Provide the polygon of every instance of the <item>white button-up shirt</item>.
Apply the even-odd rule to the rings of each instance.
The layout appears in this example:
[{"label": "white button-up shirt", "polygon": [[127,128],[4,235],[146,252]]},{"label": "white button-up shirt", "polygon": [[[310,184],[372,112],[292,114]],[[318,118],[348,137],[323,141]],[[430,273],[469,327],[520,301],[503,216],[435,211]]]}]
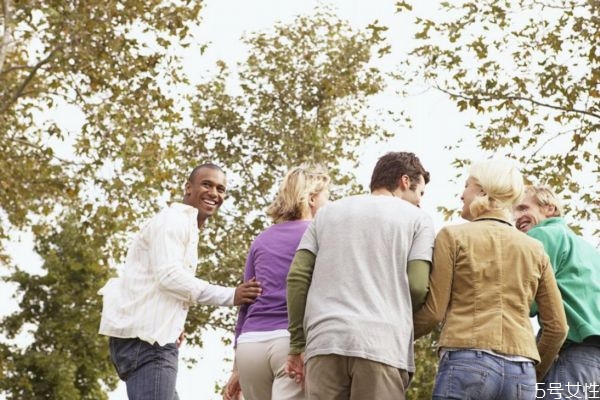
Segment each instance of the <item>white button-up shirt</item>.
[{"label": "white button-up shirt", "polygon": [[152,344],[156,342],[161,346],[176,341],[183,329],[189,306],[194,303],[217,305],[233,305],[233,301],[235,288],[228,288],[211,284],[195,277],[198,260],[197,250],[199,237],[197,222],[198,209],[179,203],[175,203],[160,212],[146,223],[134,240],[128,252],[123,273],[117,278],[111,278],[99,292],[103,297],[103,307],[99,333],[110,336],[122,338],[138,338]]}]

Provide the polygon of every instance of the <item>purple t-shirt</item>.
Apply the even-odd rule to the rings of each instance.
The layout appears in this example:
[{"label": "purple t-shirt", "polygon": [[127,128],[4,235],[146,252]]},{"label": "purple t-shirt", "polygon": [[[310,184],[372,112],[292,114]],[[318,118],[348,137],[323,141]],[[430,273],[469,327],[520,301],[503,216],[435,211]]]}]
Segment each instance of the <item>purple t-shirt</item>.
[{"label": "purple t-shirt", "polygon": [[236,343],[240,334],[247,332],[261,332],[282,329],[287,329],[288,325],[286,298],[286,282],[291,263],[301,239],[310,222],[305,220],[288,221],[273,225],[258,235],[252,244],[246,262],[244,276],[244,282],[254,277],[262,284],[262,293],[253,304],[241,306],[238,316],[235,334]]}]

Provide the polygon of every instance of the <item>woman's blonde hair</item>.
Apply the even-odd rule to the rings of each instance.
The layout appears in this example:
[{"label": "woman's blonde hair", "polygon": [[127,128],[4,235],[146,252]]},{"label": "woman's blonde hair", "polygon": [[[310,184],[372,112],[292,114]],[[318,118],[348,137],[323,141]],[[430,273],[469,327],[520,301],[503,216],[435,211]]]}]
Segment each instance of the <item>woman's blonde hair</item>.
[{"label": "woman's blonde hair", "polygon": [[326,189],[330,182],[330,178],[325,168],[315,164],[305,163],[299,166],[291,168],[285,176],[275,199],[269,206],[266,211],[268,216],[276,223],[301,219],[309,208],[309,200],[311,195],[315,195]]},{"label": "woman's blonde hair", "polygon": [[510,214],[513,206],[520,201],[524,193],[524,184],[522,175],[511,161],[504,159],[494,159],[477,163],[472,166],[470,170],[470,175],[474,180],[482,189],[485,194],[482,196],[477,196],[470,205],[470,212],[472,217],[476,218],[482,214],[491,211],[503,211]]}]

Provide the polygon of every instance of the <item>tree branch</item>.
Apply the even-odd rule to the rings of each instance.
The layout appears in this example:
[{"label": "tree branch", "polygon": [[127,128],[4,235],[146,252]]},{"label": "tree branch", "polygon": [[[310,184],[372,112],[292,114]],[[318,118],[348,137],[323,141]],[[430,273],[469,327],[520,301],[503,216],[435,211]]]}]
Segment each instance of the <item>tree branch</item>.
[{"label": "tree branch", "polygon": [[[62,46],[59,46],[50,52],[48,56],[40,61],[32,67],[27,77],[21,84],[15,92],[11,97],[0,109],[0,114],[3,114],[22,94],[24,90],[29,83],[35,76],[38,70],[44,65],[50,62],[54,55]],[[10,1],[8,0],[2,0],[5,1]]]},{"label": "tree branch", "polygon": [[18,66],[15,66],[7,68],[3,70],[0,70],[0,76],[9,74],[11,72],[21,70],[29,70],[31,67],[27,65],[22,65]]},{"label": "tree branch", "polygon": [[497,100],[505,100],[524,101],[538,106],[552,109],[562,111],[572,112],[581,114],[595,118],[600,119],[600,114],[598,114],[585,110],[573,108],[569,109],[564,107],[545,103],[529,98],[522,96],[487,93],[483,93],[475,95],[468,95],[455,93],[436,85],[436,88],[442,92],[451,96],[467,100],[475,100],[475,99],[484,101]]},{"label": "tree branch", "polygon": [[585,2],[583,2],[576,4],[565,6],[554,5],[549,3],[545,1],[533,1],[533,4],[535,4],[542,7],[542,9],[544,8],[548,8],[562,10],[573,10],[574,7],[583,7],[585,6]]},{"label": "tree branch", "polygon": [[535,157],[544,147],[554,140],[570,132],[571,131],[562,131],[564,132],[559,132],[553,136],[549,138],[543,143],[531,154],[531,158]]},{"label": "tree branch", "polygon": [[[27,146],[43,152],[45,151],[45,147],[38,145],[26,140],[15,138],[5,137],[6,140],[17,143],[18,144]],[[80,166],[85,165],[84,163],[72,161],[61,158],[53,154],[50,157],[66,165],[73,165]]]}]

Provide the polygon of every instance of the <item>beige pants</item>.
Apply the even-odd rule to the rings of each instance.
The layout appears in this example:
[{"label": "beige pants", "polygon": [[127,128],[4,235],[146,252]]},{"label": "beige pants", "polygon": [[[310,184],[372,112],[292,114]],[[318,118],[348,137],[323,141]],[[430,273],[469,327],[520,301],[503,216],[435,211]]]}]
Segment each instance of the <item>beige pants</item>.
[{"label": "beige pants", "polygon": [[278,338],[269,341],[253,343],[238,343],[236,350],[236,360],[242,392],[245,400],[304,400],[304,390],[284,373],[284,369],[289,349],[289,338]]},{"label": "beige pants", "polygon": [[404,400],[409,381],[409,375],[407,371],[395,368],[388,365],[361,358],[343,356],[331,354],[331,355],[316,356],[309,359],[306,365],[306,399],[314,400]]}]

